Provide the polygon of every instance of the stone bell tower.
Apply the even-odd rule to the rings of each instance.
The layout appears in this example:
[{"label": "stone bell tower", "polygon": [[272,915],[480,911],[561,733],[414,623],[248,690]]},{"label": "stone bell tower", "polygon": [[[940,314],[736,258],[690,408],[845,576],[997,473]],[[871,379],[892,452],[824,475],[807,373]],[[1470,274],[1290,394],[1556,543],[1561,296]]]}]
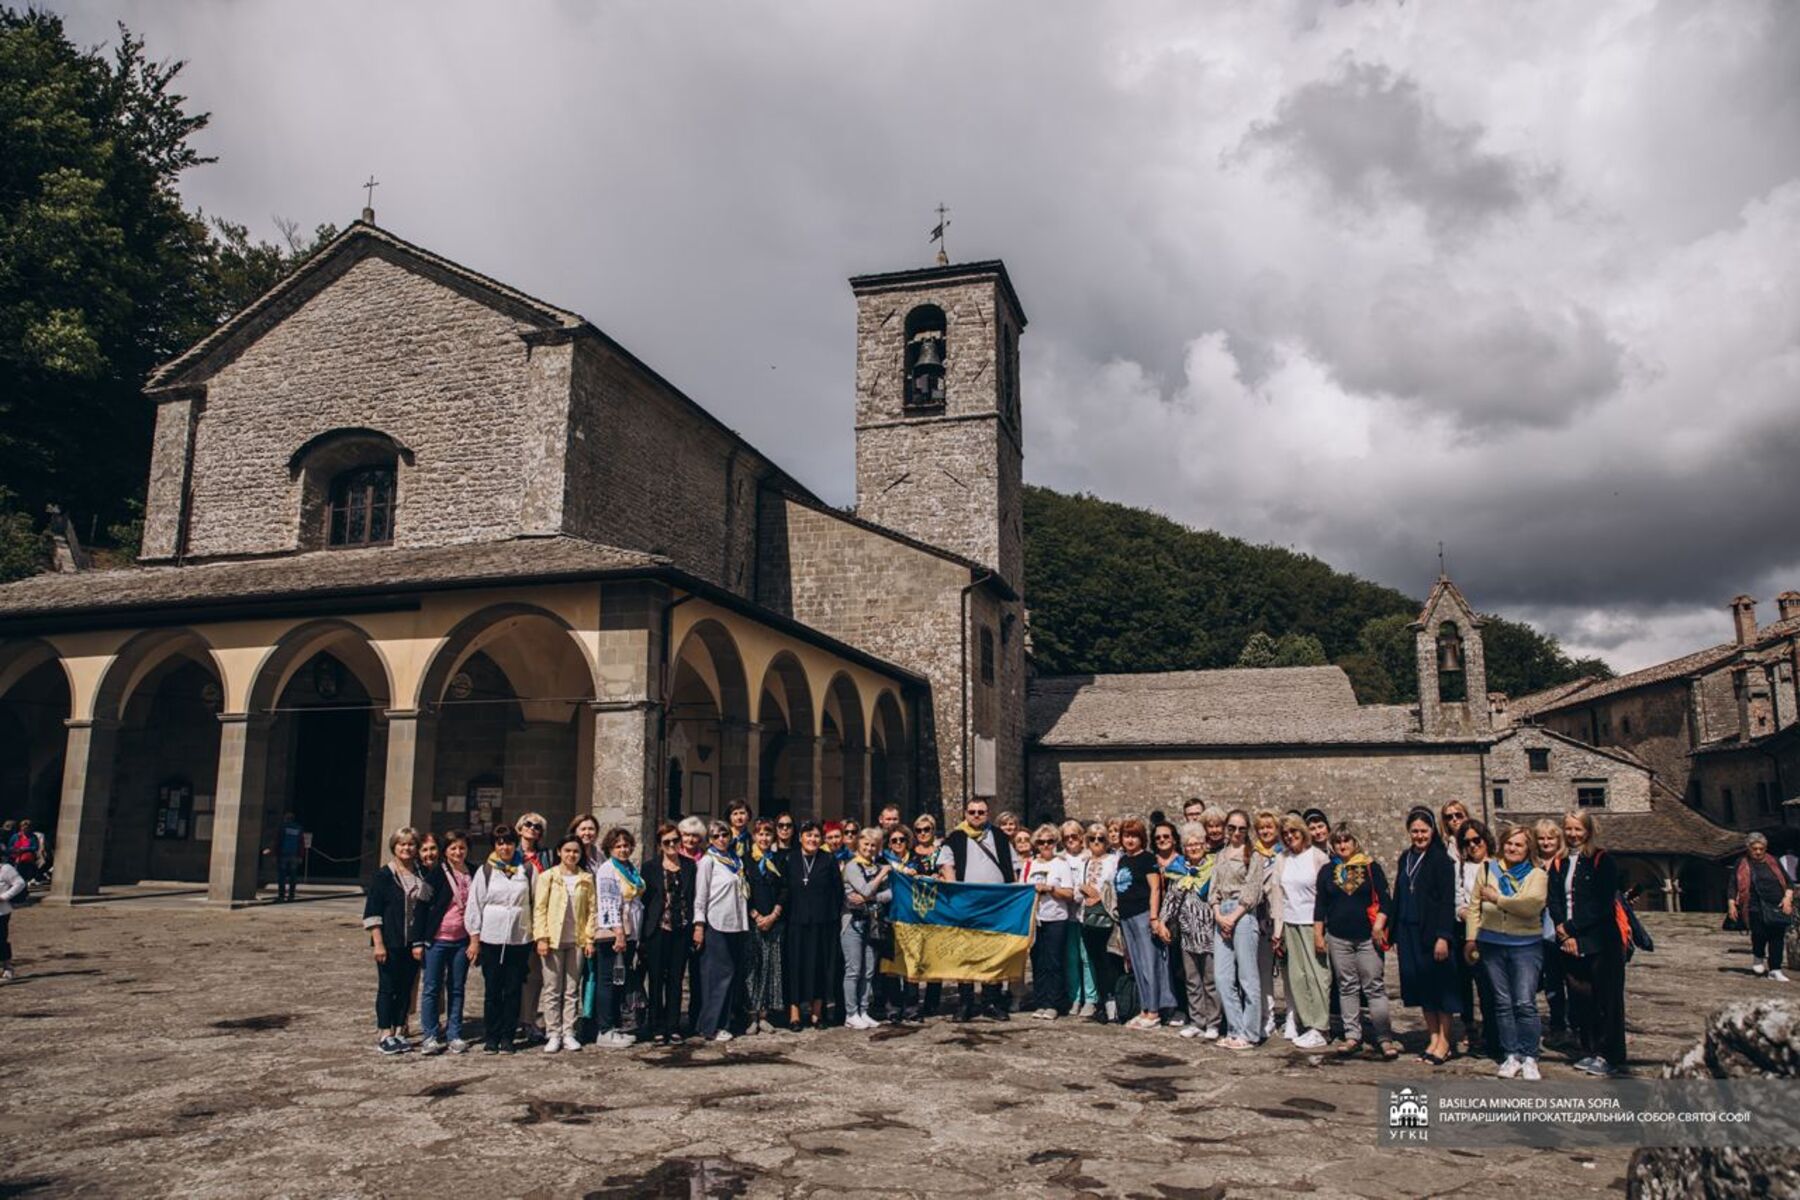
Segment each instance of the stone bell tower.
[{"label": "stone bell tower", "polygon": [[1002,263],[997,260],[857,277],[850,281],[857,302],[856,449],[858,516],[993,568],[1014,591],[1022,590],[1022,441],[1018,369],[1019,339],[1027,321]]},{"label": "stone bell tower", "polygon": [[1482,634],[1483,621],[1449,577],[1441,574],[1431,590],[1418,619],[1410,625],[1415,641],[1422,732],[1429,736],[1450,737],[1484,735],[1492,730]]}]

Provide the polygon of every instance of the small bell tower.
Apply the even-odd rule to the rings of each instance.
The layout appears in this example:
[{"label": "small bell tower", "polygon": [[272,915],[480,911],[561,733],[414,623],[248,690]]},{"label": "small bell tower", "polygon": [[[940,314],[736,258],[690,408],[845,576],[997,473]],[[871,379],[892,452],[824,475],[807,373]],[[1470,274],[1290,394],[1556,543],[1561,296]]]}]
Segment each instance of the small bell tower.
[{"label": "small bell tower", "polygon": [[855,277],[850,282],[857,303],[856,444],[858,516],[993,568],[1014,590],[1022,590],[1022,440],[1019,386],[1019,339],[1027,322],[1003,263],[997,260]]},{"label": "small bell tower", "polygon": [[1481,618],[1446,574],[1440,574],[1417,620],[1410,625],[1415,637],[1422,733],[1433,736],[1465,736],[1489,733],[1493,726],[1488,698]]}]

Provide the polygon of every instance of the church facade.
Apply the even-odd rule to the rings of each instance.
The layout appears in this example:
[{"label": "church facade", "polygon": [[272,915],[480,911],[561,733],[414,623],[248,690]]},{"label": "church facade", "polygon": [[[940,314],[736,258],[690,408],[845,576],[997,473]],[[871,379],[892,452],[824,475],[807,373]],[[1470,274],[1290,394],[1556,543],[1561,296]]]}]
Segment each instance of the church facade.
[{"label": "church facade", "polygon": [[140,565],[126,570],[50,573],[0,588],[0,720],[7,722],[6,784],[55,841],[59,898],[141,880],[203,880],[213,901],[248,902],[265,874],[263,848],[286,810],[312,832],[312,875],[366,876],[395,827],[484,829],[536,809],[557,829],[581,812],[646,833],[667,813],[722,814],[729,800],[806,816],[868,818],[884,804],[956,812],[972,794],[1022,808],[1024,697],[1018,343],[1026,318],[998,261],[857,277],[857,513],[833,509],[591,323],[359,221],[280,285],[152,377],[145,391],[157,414]]}]

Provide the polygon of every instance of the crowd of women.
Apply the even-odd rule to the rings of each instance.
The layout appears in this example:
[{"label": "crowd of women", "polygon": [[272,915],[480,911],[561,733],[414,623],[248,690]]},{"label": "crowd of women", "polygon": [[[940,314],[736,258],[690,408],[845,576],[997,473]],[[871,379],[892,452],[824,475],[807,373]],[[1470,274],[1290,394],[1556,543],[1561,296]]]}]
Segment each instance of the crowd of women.
[{"label": "crowd of women", "polygon": [[[1405,848],[1388,874],[1363,848],[1363,832],[1316,809],[1285,814],[1222,809],[1191,801],[1181,816],[1025,826],[1004,812],[990,828],[980,807],[944,839],[929,814],[907,822],[890,806],[873,828],[780,817],[757,820],[739,803],[722,820],[663,823],[641,857],[633,833],[581,816],[554,840],[536,813],[496,828],[479,856],[464,835],[396,830],[364,911],[378,973],[376,1012],[383,1053],[415,1050],[408,1028],[416,993],[423,1054],[466,1052],[464,1005],[470,968],[482,972],[482,1049],[496,1054],[538,1044],[547,1052],[808,1030],[832,1023],[859,1030],[934,1015],[943,988],[883,972],[894,873],[958,877],[969,845],[1038,895],[1030,981],[992,990],[983,1011],[1000,1020],[1021,1008],[1040,1020],[1074,1016],[1145,1030],[1164,1028],[1246,1052],[1281,1034],[1301,1050],[1397,1058],[1386,978],[1387,950],[1396,953],[1401,1004],[1421,1010],[1427,1039],[1419,1057],[1438,1066],[1460,1052],[1492,1058],[1501,1077],[1538,1079],[1542,1041],[1568,1034],[1575,1067],[1600,1077],[1625,1065],[1624,987],[1630,938],[1616,870],[1589,812],[1491,831],[1458,803],[1408,813]],[[976,988],[964,983],[958,1019],[973,1017]]]}]

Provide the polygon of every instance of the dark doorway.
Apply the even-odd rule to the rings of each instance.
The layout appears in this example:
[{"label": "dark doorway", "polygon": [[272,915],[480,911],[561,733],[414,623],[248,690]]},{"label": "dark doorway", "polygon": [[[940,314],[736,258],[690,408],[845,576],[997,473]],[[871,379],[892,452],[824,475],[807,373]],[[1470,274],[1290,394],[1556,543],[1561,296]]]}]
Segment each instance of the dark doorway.
[{"label": "dark doorway", "polygon": [[313,837],[308,875],[313,878],[358,878],[361,874],[369,725],[369,713],[361,710],[326,710],[297,712],[292,802],[298,821]]}]

